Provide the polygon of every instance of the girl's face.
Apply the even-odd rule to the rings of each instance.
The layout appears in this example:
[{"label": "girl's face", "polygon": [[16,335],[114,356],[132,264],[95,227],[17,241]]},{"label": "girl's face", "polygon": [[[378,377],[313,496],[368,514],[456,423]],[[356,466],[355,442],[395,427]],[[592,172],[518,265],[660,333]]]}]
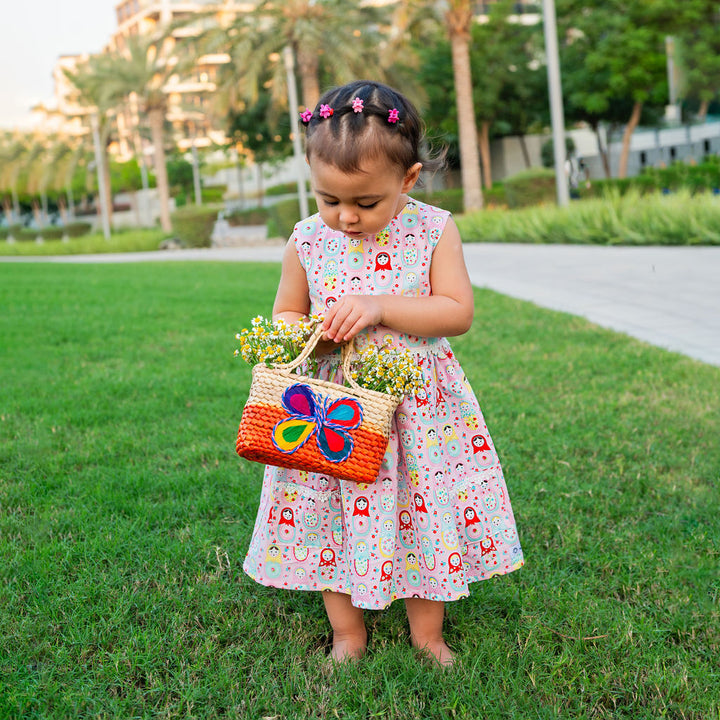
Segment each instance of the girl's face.
[{"label": "girl's face", "polygon": [[359,239],[376,234],[385,228],[406,203],[403,194],[409,191],[415,184],[422,166],[418,162],[403,175],[395,165],[382,158],[365,161],[357,172],[344,173],[334,166],[312,157],[309,161],[313,189],[316,197],[321,218],[331,229],[343,232],[347,237]]}]

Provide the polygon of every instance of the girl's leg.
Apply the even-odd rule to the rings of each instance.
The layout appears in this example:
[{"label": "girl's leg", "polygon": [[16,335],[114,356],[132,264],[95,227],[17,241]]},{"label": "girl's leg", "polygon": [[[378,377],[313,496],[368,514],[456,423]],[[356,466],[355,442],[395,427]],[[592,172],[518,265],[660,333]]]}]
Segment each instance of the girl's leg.
[{"label": "girl's leg", "polygon": [[364,622],[363,609],[352,606],[350,595],[323,590],[322,595],[328,617],[333,629],[333,647],[330,655],[333,660],[338,661],[362,657],[367,647],[367,632]]},{"label": "girl's leg", "polygon": [[440,666],[451,666],[454,661],[454,654],[447,645],[443,636],[444,604],[443,602],[417,598],[406,598],[405,603],[410,629],[411,642],[414,647],[424,650],[430,654]]}]

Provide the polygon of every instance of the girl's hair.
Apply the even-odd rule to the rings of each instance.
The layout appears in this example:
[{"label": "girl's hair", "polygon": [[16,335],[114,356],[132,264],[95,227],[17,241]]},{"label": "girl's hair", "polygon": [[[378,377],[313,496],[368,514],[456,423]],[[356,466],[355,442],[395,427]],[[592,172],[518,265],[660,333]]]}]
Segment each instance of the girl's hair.
[{"label": "girl's hair", "polygon": [[445,166],[445,151],[435,156],[430,155],[424,146],[424,126],[415,107],[404,95],[382,83],[365,80],[359,80],[329,90],[321,97],[313,112],[306,110],[301,116],[306,128],[306,154],[309,161],[313,156],[345,173],[358,172],[363,160],[383,157],[400,168],[404,173],[417,162],[421,162],[425,171],[433,172]]}]

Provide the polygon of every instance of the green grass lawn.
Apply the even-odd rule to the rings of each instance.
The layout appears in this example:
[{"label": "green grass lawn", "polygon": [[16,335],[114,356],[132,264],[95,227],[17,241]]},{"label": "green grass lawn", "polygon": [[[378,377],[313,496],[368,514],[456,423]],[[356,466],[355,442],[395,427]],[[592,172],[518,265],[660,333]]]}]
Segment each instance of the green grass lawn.
[{"label": "green grass lawn", "polygon": [[402,603],[368,617],[372,652],[356,665],[328,673],[323,662],[330,632],[318,595],[277,591],[254,584],[241,571],[259,499],[262,469],[234,455],[235,434],[249,382],[249,369],[233,358],[234,334],[256,314],[269,312],[280,269],[275,265],[172,263],[125,265],[0,265],[0,718],[158,717],[317,718],[668,718],[706,720],[720,715],[720,499],[720,369],[665,352],[572,318],[486,291],[478,291],[475,327],[453,344],[479,397],[503,461],[527,562],[520,572],[473,586],[471,599],[448,606],[447,637],[460,656],[456,669],[445,674],[418,658],[409,645]]}]

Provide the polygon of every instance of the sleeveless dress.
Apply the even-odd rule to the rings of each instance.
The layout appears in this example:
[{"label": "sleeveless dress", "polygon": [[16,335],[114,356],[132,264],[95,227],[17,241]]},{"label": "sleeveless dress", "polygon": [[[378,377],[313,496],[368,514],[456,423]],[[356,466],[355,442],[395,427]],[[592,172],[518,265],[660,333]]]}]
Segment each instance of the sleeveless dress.
[{"label": "sleeveless dress", "polygon": [[[314,473],[267,466],[254,531],[244,565],[245,572],[262,585],[297,590],[329,590],[349,594],[355,607],[379,610],[399,598],[417,597],[448,602],[469,596],[468,583],[511,572],[523,566],[523,557],[501,466],[475,396],[446,339],[417,337],[376,325],[354,338],[358,351],[370,341],[382,346],[386,341],[413,350],[424,375],[424,390],[404,399],[396,411],[380,475],[374,484],[360,484]],[[321,313],[342,294],[399,294],[409,296],[430,296],[429,272],[432,255],[449,218],[449,212],[411,199],[382,232],[358,241],[328,227],[317,214],[297,224],[292,237],[308,279],[312,312]],[[319,377],[343,382],[338,351],[320,358]]]}]

